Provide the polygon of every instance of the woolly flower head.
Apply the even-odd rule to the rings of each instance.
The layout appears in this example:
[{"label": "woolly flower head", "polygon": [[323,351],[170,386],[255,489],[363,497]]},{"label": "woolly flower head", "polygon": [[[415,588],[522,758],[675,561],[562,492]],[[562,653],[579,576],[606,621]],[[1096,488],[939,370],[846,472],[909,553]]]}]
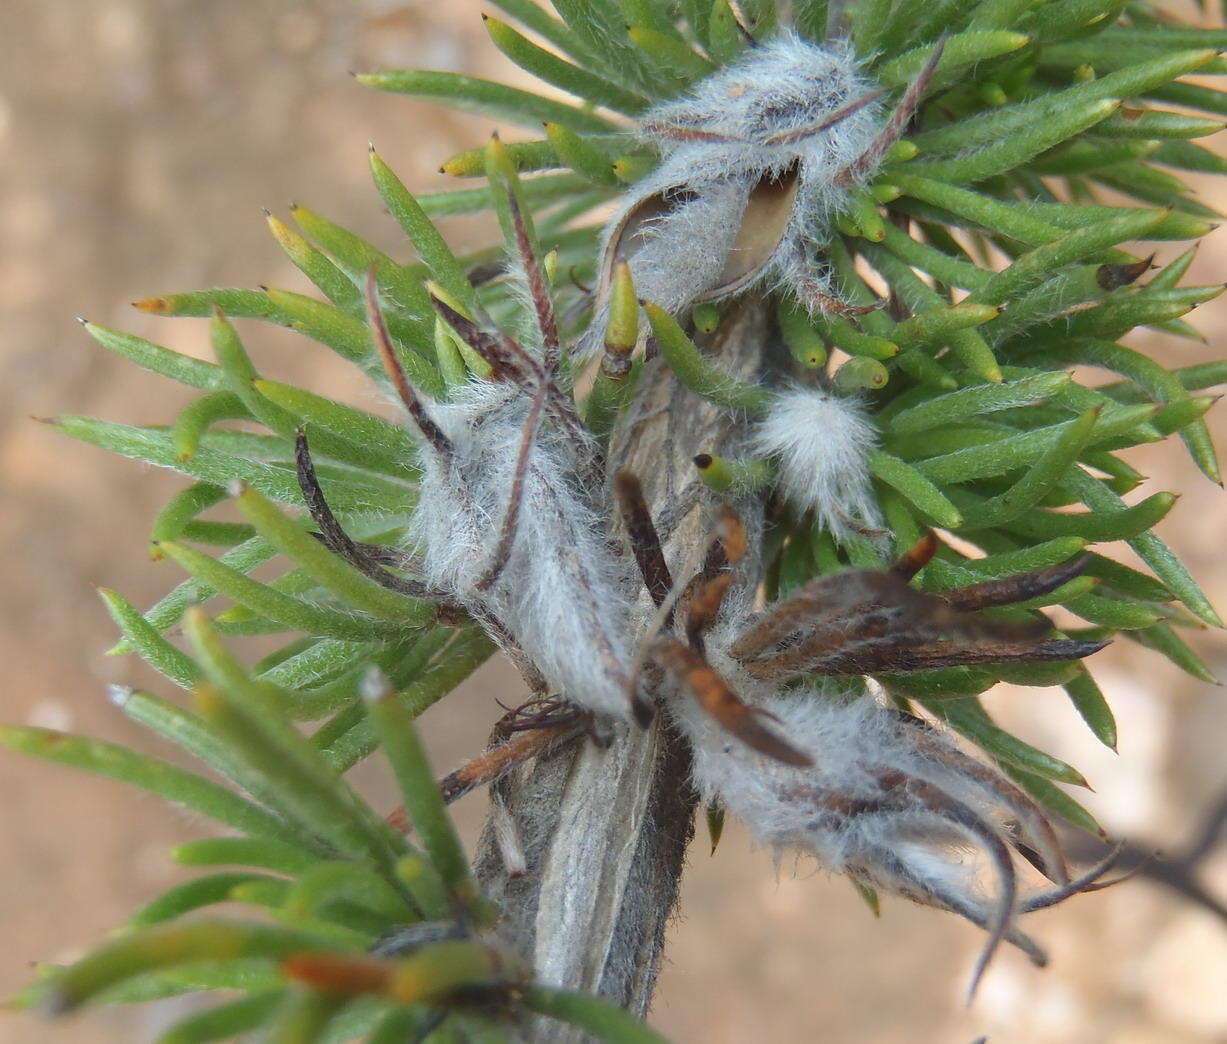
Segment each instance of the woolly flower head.
[{"label": "woolly flower head", "polygon": [[[609,224],[604,243],[594,330],[603,328],[612,273],[618,262],[628,262],[639,295],[677,314],[694,303],[726,297],[762,281],[789,286],[808,307],[819,310],[831,304],[820,251],[830,234],[832,215],[842,207],[848,187],[871,173],[881,155],[883,123],[873,88],[860,76],[853,54],[842,45],[820,46],[785,34],[746,53],[741,60],[698,82],[687,96],[654,107],[644,114],[638,132],[663,158],[657,170],[635,186]],[[585,346],[594,347],[597,339],[589,336]]]},{"label": "woolly flower head", "polygon": [[870,104],[841,116],[846,106],[872,95],[873,87],[858,75],[856,59],[850,49],[839,43],[822,47],[787,33],[746,52],[741,60],[696,83],[688,95],[661,104],[644,113],[639,133],[662,154],[665,168],[683,176],[682,181],[722,180],[747,175],[779,175],[799,161],[807,167],[803,174],[816,183],[827,181],[864,151],[882,124],[876,106]]},{"label": "woolly flower head", "polygon": [[813,857],[827,870],[845,873],[863,884],[896,892],[923,904],[952,910],[990,932],[972,978],[973,992],[999,941],[1009,941],[1041,966],[1047,961],[1044,951],[1015,925],[1015,916],[1059,901],[1083,886],[1061,875],[1059,887],[1020,898],[1008,848],[1011,822],[1023,842],[1049,870],[1063,867],[1059,845],[1042,815],[1017,788],[958,749],[939,734],[911,724],[865,695],[848,702],[818,688],[764,696],[759,703],[796,748],[813,755],[813,768],[795,768],[766,759],[724,735],[693,705],[676,705],[673,714],[694,748],[694,780],[704,798],[720,803],[747,823],[755,837],[781,855],[790,851]]},{"label": "woolly flower head", "polygon": [[[468,608],[502,643],[509,639],[554,689],[565,692],[587,709],[617,717],[628,715],[626,672],[630,658],[627,634],[630,602],[623,570],[609,550],[600,513],[577,478],[576,448],[553,427],[545,426],[527,445],[527,460],[521,487],[516,491],[516,474],[530,402],[526,392],[510,383],[475,381],[455,391],[450,402],[434,404],[429,411],[452,445],[448,455],[425,451],[414,525],[426,581]],[[503,518],[514,495],[523,500],[507,559],[495,582],[483,585]]]}]

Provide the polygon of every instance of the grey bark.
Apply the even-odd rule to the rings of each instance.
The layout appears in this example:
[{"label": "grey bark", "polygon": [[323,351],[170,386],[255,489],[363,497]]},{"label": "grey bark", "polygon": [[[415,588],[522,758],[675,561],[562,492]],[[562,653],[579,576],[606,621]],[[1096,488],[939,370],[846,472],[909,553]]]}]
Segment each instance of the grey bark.
[{"label": "grey bark", "polygon": [[[610,745],[603,750],[586,741],[544,757],[520,773],[506,786],[507,803],[523,842],[527,873],[517,878],[507,877],[489,827],[478,850],[477,871],[491,896],[503,906],[506,932],[522,954],[532,954],[536,977],[544,983],[601,994],[643,1016],[648,1009],[659,971],[665,929],[674,907],[687,844],[692,837],[696,796],[689,782],[690,754],[661,713],[649,729],[620,725]],[[611,467],[626,466],[639,475],[675,575],[710,536],[709,499],[691,460],[696,452],[720,448],[738,436],[741,424],[728,413],[683,388],[660,357],[644,365],[635,399],[612,439]],[[762,306],[751,300],[734,309],[704,347],[730,374],[754,380],[760,366],[768,325]],[[534,1026],[533,1041],[576,1041],[583,1036],[559,1023]],[[643,626],[653,613],[645,596],[639,608],[637,626]]]}]

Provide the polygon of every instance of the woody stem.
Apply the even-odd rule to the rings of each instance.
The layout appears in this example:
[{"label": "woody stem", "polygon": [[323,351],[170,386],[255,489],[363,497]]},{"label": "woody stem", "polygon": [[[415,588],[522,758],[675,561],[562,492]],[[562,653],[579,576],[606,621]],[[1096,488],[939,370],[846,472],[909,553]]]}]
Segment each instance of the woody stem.
[{"label": "woody stem", "polygon": [[[604,750],[586,742],[546,754],[506,786],[507,804],[519,830],[528,870],[519,878],[506,875],[488,824],[479,849],[476,869],[490,896],[502,904],[505,934],[534,962],[537,979],[550,985],[598,993],[642,1016],[648,1009],[658,975],[666,925],[675,904],[686,847],[692,835],[696,796],[689,782],[690,752],[661,713],[649,728],[622,725]],[[660,528],[666,557],[676,572],[709,540],[711,520],[709,495],[691,461],[696,447],[724,445],[738,433],[739,422],[726,411],[684,389],[659,357],[645,364],[635,398],[612,436],[609,473],[625,467],[640,477],[648,505]],[[766,312],[759,302],[748,301],[731,310],[705,347],[724,371],[751,382],[757,375],[767,334]],[[558,1042],[581,1039],[562,1023],[544,1023],[534,1028],[533,1041]],[[643,626],[653,615],[653,605],[645,593],[637,607],[636,626]],[[756,568],[758,548],[752,547],[746,568]]]}]

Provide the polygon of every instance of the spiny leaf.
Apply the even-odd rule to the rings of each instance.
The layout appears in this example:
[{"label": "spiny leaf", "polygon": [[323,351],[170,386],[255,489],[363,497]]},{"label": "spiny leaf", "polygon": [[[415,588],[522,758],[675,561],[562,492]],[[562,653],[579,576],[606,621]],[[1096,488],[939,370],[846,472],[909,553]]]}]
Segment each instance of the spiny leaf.
[{"label": "spiny leaf", "polygon": [[284,992],[279,989],[253,993],[237,1000],[216,1005],[180,1020],[159,1038],[157,1044],[200,1044],[232,1038],[261,1027],[284,1001]]},{"label": "spiny leaf", "polygon": [[1117,729],[1114,717],[1106,699],[1094,679],[1085,667],[1080,667],[1073,679],[1064,684],[1065,691],[1071,702],[1093,733],[1106,746],[1115,751],[1117,743]]},{"label": "spiny leaf", "polygon": [[[1030,38],[1022,33],[991,29],[969,31],[955,34],[945,39],[941,58],[935,70],[934,78],[939,83],[950,80],[952,74],[963,67],[1010,53],[1026,45]],[[913,81],[932,57],[937,45],[930,44],[912,50],[878,65],[874,71],[875,78],[889,87],[902,87]]]},{"label": "spiny leaf", "polygon": [[975,151],[954,159],[913,161],[911,169],[917,176],[956,183],[975,183],[1016,168],[1033,157],[1086,130],[1110,115],[1119,108],[1120,100],[1116,98],[1100,98],[1065,106],[1050,119],[1029,127],[1021,133],[981,147]]},{"label": "spiny leaf", "polygon": [[364,683],[363,695],[369,717],[378,735],[382,749],[396,775],[403,801],[418,837],[445,885],[465,907],[489,921],[491,912],[480,899],[476,883],[471,874],[460,840],[434,778],[426,752],[404,703],[392,690],[382,675],[373,672]]},{"label": "spiny leaf", "polygon": [[[484,663],[494,651],[494,645],[481,629],[472,628],[459,632],[436,663],[400,692],[411,716],[415,717],[443,697]],[[360,705],[355,705],[353,710],[338,715],[340,728],[326,726],[313,738],[334,766],[343,772],[375,750],[376,740],[371,724],[366,718]]]},{"label": "spiny leaf", "polygon": [[389,845],[389,832],[373,827],[371,816],[308,743],[295,740],[288,724],[278,727],[266,712],[253,712],[234,699],[206,686],[195,690],[199,715],[223,737],[250,769],[262,779],[265,788],[294,823],[309,836],[320,839],[347,857],[367,861],[391,880],[391,869],[396,857]]},{"label": "spiny leaf", "polygon": [[176,919],[186,913],[229,900],[233,889],[238,885],[256,881],[270,881],[277,880],[266,875],[247,872],[236,871],[218,873],[199,877],[173,887],[140,909],[131,919],[130,924],[135,927],[146,927]]},{"label": "spiny leaf", "polygon": [[266,211],[266,220],[272,233],[291,261],[336,305],[343,310],[354,312],[360,308],[361,300],[356,286],[346,273],[335,264],[330,258],[274,215]]},{"label": "spiny leaf", "polygon": [[215,390],[221,387],[222,375],[219,367],[214,364],[186,356],[133,335],[110,329],[85,320],[80,320],[85,329],[100,345],[130,360],[145,369],[193,387],[209,390]]},{"label": "spiny leaf", "polygon": [[1197,49],[1159,57],[1064,90],[1044,93],[1032,100],[992,111],[915,135],[913,141],[923,153],[956,152],[1028,131],[1034,134],[1039,126],[1064,114],[1069,118],[1082,107],[1148,93],[1214,59],[1217,53],[1213,50]]},{"label": "spiny leaf", "polygon": [[[53,421],[56,428],[66,435],[135,459],[173,469],[199,480],[223,486],[235,478],[245,481],[268,497],[283,503],[304,504],[291,468],[292,451],[284,440],[260,441],[243,433],[209,433],[189,462],[181,460],[168,429],[134,427],[84,417],[62,416]],[[414,494],[407,488],[356,471],[319,468],[333,510],[339,513],[384,513],[403,515],[412,504]],[[281,462],[261,458],[278,449]],[[223,447],[236,447],[251,455],[239,455]]]},{"label": "spiny leaf", "polygon": [[945,394],[930,397],[912,407],[903,409],[891,416],[887,426],[892,434],[909,435],[963,419],[1046,400],[1070,382],[1071,375],[1060,370],[1003,383],[978,385]]},{"label": "spiny leaf", "polygon": [[1175,631],[1168,623],[1158,622],[1152,626],[1136,629],[1129,632],[1127,637],[1163,655],[1182,670],[1201,681],[1215,685],[1219,684],[1218,679],[1204,662]]},{"label": "spiny leaf", "polygon": [[680,381],[696,393],[731,409],[745,411],[753,415],[764,412],[770,406],[770,395],[763,388],[741,382],[717,370],[711,363],[707,362],[677,322],[668,312],[651,302],[645,302],[643,306],[662,352]]},{"label": "spiny leaf", "polygon": [[189,657],[166,640],[158,630],[149,624],[132,604],[112,590],[99,587],[98,592],[112,617],[133,649],[149,664],[184,689],[188,689],[199,681],[200,675],[198,667]]},{"label": "spiny leaf", "polygon": [[964,522],[960,511],[942,492],[919,471],[901,460],[881,451],[874,451],[869,458],[869,469],[873,476],[893,488],[907,499],[935,524],[944,528],[957,528]]},{"label": "spiny leaf", "polygon": [[241,865],[267,869],[289,875],[297,875],[315,863],[316,859],[304,853],[296,847],[265,839],[245,838],[212,838],[184,843],[173,849],[172,856],[176,862],[186,866]]},{"label": "spiny leaf", "polygon": [[1088,785],[1082,774],[1068,764],[1029,745],[994,725],[978,700],[969,699],[957,701],[944,701],[933,706],[934,713],[990,754],[1023,770],[1047,779],[1083,786]]}]

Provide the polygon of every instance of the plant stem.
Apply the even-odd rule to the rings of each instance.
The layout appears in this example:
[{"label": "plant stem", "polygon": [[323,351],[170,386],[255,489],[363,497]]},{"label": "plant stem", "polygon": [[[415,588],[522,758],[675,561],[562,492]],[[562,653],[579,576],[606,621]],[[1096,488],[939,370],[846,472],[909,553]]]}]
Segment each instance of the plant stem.
[{"label": "plant stem", "polygon": [[[489,826],[479,849],[476,869],[489,894],[504,909],[504,929],[523,954],[532,954],[536,980],[553,987],[596,993],[642,1017],[648,1009],[661,964],[664,931],[675,902],[687,844],[692,836],[696,796],[689,783],[690,755],[661,710],[650,729],[621,725],[605,750],[586,741],[547,755],[507,786],[506,804],[519,830],[528,870],[518,878],[507,877]],[[725,410],[683,388],[659,357],[645,364],[635,398],[613,433],[609,473],[626,466],[639,476],[672,569],[680,575],[709,537],[711,494],[701,481],[691,458],[697,451],[724,448],[740,423]],[[731,312],[703,346],[712,362],[741,380],[755,380],[768,330],[765,311],[759,302],[749,302]],[[582,1038],[575,1028],[543,1021],[531,1038],[538,1042],[564,1042]],[[639,604],[637,624],[644,627],[654,614],[646,595]]]}]

